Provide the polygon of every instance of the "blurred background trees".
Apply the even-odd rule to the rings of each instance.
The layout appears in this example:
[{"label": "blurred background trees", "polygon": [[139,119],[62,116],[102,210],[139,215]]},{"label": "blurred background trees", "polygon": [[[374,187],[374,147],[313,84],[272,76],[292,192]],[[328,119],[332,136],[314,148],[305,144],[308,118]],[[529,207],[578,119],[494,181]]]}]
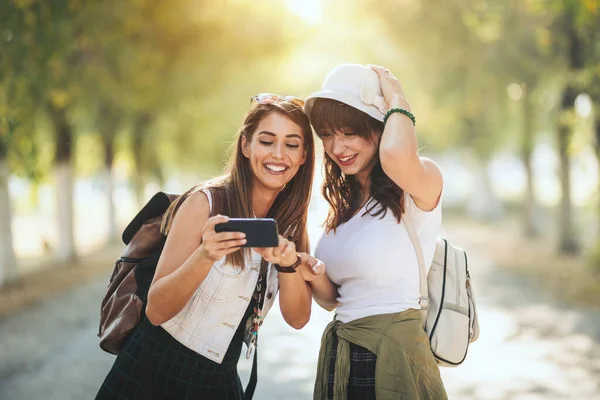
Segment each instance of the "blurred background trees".
[{"label": "blurred background trees", "polygon": [[[412,0],[343,2],[339,0],[271,1],[141,0],[92,2],[81,0],[7,0],[0,3],[0,285],[16,281],[21,271],[16,262],[29,254],[47,253],[65,265],[73,262],[84,243],[115,242],[123,225],[155,189],[180,190],[219,171],[225,153],[246,111],[250,95],[265,91],[305,96],[318,89],[328,70],[342,62],[385,64],[399,77],[418,117],[418,133],[427,153],[437,153],[447,176],[448,206],[467,210],[471,215],[495,222],[516,210],[526,236],[546,235],[559,252],[594,254],[600,230],[599,184],[600,156],[600,2],[596,0]],[[595,156],[596,169],[590,170],[589,155]]]}]

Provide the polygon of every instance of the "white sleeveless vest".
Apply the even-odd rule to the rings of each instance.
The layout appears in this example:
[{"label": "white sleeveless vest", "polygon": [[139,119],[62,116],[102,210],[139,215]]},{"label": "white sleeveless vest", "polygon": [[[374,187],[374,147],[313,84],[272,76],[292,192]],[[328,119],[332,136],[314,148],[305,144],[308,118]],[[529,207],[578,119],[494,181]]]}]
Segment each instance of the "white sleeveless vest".
[{"label": "white sleeveless vest", "polygon": [[[259,254],[252,250],[250,260],[245,260],[245,268],[243,269],[225,263],[225,257],[214,263],[204,280],[194,293],[184,308],[172,319],[162,324],[163,328],[177,340],[187,347],[203,356],[220,364],[240,323],[246,324],[245,342],[248,346],[247,359],[251,355],[254,345],[250,341],[249,324],[241,320],[245,313],[255,289],[259,274],[261,259]],[[269,264],[267,272],[267,283],[263,308],[263,318],[265,318],[273,303],[278,290],[278,282],[277,271]],[[212,197],[209,190],[203,188],[202,192],[208,197],[210,209],[212,213]]]}]

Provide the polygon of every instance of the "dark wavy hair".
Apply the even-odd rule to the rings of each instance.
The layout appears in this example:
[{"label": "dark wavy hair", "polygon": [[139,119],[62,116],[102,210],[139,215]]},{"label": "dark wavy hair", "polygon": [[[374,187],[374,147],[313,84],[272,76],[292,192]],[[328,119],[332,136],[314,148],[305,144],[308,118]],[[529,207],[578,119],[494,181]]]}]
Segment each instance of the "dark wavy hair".
[{"label": "dark wavy hair", "polygon": [[[242,154],[242,138],[243,136],[249,143],[260,122],[271,113],[277,113],[288,118],[299,126],[303,133],[304,148],[306,152],[306,160],[295,175],[278,194],[266,217],[273,218],[277,221],[279,233],[295,243],[297,250],[303,252],[309,252],[309,245],[306,227],[313,178],[315,157],[313,136],[308,118],[301,107],[287,102],[278,102],[270,104],[253,104],[236,136],[236,142],[224,174],[217,178],[192,188],[171,205],[164,218],[161,230],[165,235],[169,231],[175,214],[182,202],[193,193],[203,188],[209,188],[213,196],[213,215],[219,213],[234,218],[252,218],[253,214],[251,202],[254,173],[247,158]],[[227,263],[244,268],[244,248],[226,256]]]},{"label": "dark wavy hair", "polygon": [[[318,136],[327,131],[332,132],[349,131],[363,138],[379,143],[384,129],[383,123],[363,112],[342,102],[330,99],[316,98],[311,108],[309,118]],[[340,168],[325,152],[324,157],[324,168],[325,176],[322,188],[323,195],[331,207],[324,225],[327,232],[334,230],[343,223],[347,222],[362,206],[361,186],[356,177],[352,175],[345,176]],[[404,209],[404,191],[385,174],[382,168],[378,150],[375,156],[375,162],[369,176],[371,184],[369,189],[371,198],[363,215],[368,214],[383,218],[390,209],[399,223]]]}]

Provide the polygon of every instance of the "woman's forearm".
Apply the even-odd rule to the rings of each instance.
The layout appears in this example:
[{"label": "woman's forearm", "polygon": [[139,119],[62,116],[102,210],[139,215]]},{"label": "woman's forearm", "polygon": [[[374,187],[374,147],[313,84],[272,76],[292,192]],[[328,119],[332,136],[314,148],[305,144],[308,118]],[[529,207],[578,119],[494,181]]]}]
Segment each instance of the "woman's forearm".
[{"label": "woman's forearm", "polygon": [[279,290],[279,302],[282,315],[287,323],[295,329],[300,329],[308,323],[311,313],[311,290],[309,286],[298,271],[294,273],[278,273],[280,287]]},{"label": "woman's forearm", "polygon": [[338,296],[337,288],[329,279],[326,274],[322,274],[315,279],[309,282],[312,290],[312,295],[316,302],[323,308],[329,311],[333,311],[339,304],[337,300]]},{"label": "woman's forearm", "polygon": [[[380,155],[384,158],[388,157],[393,158],[397,161],[408,161],[417,156],[418,150],[418,141],[415,132],[414,126],[410,118],[403,114],[399,113],[392,113],[389,117],[385,126],[380,144]],[[400,108],[410,111],[410,105],[403,99],[395,98],[389,103],[389,108]]]},{"label": "woman's forearm", "polygon": [[178,268],[170,274],[165,276],[153,283],[149,290],[146,314],[149,320],[152,324],[157,326],[171,319],[181,311],[189,301],[193,294],[201,284],[207,275],[214,262],[201,256],[200,252],[196,251]]}]

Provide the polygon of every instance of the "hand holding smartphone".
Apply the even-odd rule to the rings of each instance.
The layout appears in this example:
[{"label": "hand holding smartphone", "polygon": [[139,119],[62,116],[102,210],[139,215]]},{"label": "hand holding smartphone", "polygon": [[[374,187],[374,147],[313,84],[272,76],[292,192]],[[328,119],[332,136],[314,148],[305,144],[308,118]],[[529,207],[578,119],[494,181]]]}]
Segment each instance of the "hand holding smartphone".
[{"label": "hand holding smartphone", "polygon": [[271,247],[277,247],[279,243],[277,224],[275,220],[271,218],[230,218],[228,222],[222,223],[215,225],[215,233],[226,232],[243,232],[246,236],[246,242],[242,247],[264,248]]}]

